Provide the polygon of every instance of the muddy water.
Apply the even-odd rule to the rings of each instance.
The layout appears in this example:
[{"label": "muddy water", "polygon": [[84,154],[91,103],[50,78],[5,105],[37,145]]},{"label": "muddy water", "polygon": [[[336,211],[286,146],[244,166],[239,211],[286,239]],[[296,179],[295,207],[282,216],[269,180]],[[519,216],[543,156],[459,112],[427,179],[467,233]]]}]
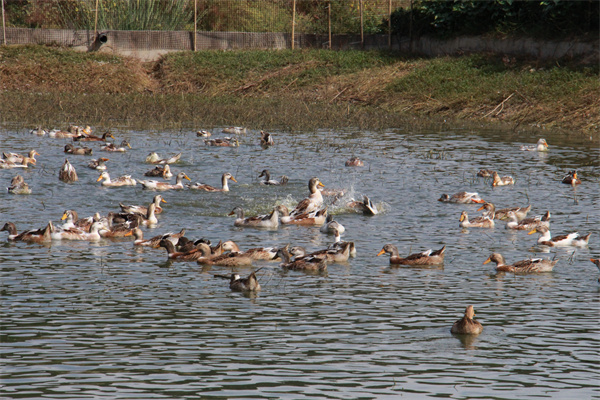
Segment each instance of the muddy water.
[{"label": "muddy water", "polygon": [[[111,177],[130,174],[138,178],[153,167],[143,161],[152,150],[164,156],[182,152],[181,162],[173,165],[174,172],[185,171],[192,180],[219,186],[221,174],[228,171],[237,178],[229,193],[207,193],[188,190],[164,193],[167,203],[156,228],[144,230],[147,237],[186,227],[188,237],[235,241],[244,249],[259,246],[305,245],[309,250],[325,248],[333,239],[316,228],[285,226],[269,231],[235,228],[228,214],[238,204],[250,215],[269,212],[276,203],[292,206],[307,195],[307,179],[317,175],[327,188],[344,189],[347,194],[328,209],[347,229],[342,238],[356,242],[357,257],[344,264],[330,264],[325,275],[281,271],[277,263],[258,262],[252,267],[237,268],[243,276],[256,268],[263,290],[253,297],[231,292],[226,281],[213,276],[232,272],[225,267],[205,267],[192,263],[168,263],[165,250],[136,249],[130,240],[104,240],[94,244],[61,241],[45,245],[3,242],[0,248],[2,366],[2,398],[51,398],[162,399],[191,398],[380,399],[445,397],[462,399],[599,398],[599,272],[589,259],[599,257],[600,184],[599,149],[586,141],[565,141],[548,134],[548,153],[520,152],[519,145],[536,143],[537,137],[513,135],[507,132],[454,130],[363,132],[274,132],[276,146],[262,150],[256,130],[240,137],[240,148],[209,148],[192,132],[116,130],[117,143],[126,137],[134,148],[123,154],[105,153],[93,142],[94,156],[67,156],[79,174],[79,182],[65,185],[57,178],[68,140],[33,136],[22,128],[4,128],[0,134],[3,151],[40,151],[37,166],[20,172],[34,191],[29,197],[0,193],[0,222],[13,221],[19,230],[39,228],[51,220],[58,225],[65,209],[74,209],[82,216],[118,210],[118,202],[147,204],[154,194],[139,187],[103,188],[96,181],[100,173],[85,167],[89,159],[107,155]],[[460,229],[457,221],[462,210],[478,216],[477,206],[438,203],[441,193],[473,191],[500,207],[532,205],[531,215],[552,212],[552,233],[593,232],[589,247],[552,249],[536,246],[536,236],[506,230],[502,221],[493,229]],[[390,267],[386,256],[375,257],[385,243],[395,244],[403,255],[446,245],[446,263],[439,267]],[[493,252],[501,252],[510,263],[536,256],[560,259],[553,273],[524,276],[495,272],[493,264],[481,264]],[[485,330],[475,338],[454,337],[449,329],[471,303]],[[377,204],[380,214],[369,218],[344,208],[345,201],[366,194]],[[479,168],[490,168],[516,178],[515,186],[491,188],[489,180],[475,177]],[[256,176],[267,167],[275,178],[287,174],[290,183],[280,187],[260,186]],[[583,183],[575,188],[559,183],[569,169],[577,169]],[[344,161],[357,155],[367,164],[361,168],[346,168]],[[7,187],[16,170],[0,170],[1,184]],[[225,136],[215,127],[212,137]]]}]

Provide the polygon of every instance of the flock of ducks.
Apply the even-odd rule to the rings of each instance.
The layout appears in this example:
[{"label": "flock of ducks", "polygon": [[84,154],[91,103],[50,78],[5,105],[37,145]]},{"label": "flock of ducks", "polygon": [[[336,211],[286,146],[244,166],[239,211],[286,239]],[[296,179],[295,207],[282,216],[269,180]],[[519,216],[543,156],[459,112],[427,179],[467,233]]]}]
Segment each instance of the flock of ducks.
[{"label": "flock of ducks", "polygon": [[[185,230],[161,234],[148,239],[144,238],[143,227],[154,227],[158,222],[157,216],[163,212],[162,204],[167,202],[161,194],[156,194],[148,205],[126,205],[119,202],[120,210],[102,216],[98,213],[86,218],[79,218],[75,210],[66,210],[61,219],[63,225],[56,225],[51,221],[43,228],[19,233],[13,222],[6,222],[0,231],[8,232],[8,241],[45,242],[56,240],[98,241],[104,238],[131,237],[135,246],[164,249],[169,260],[230,267],[251,265],[257,260],[279,262],[280,268],[316,273],[325,272],[329,263],[342,263],[357,255],[355,243],[340,240],[346,228],[328,214],[323,198],[329,194],[318,177],[308,179],[308,195],[291,210],[279,203],[266,215],[247,216],[241,205],[236,207],[228,214],[235,217],[233,225],[246,228],[276,229],[282,224],[320,227],[320,231],[334,236],[334,242],[325,249],[309,252],[299,246],[253,248],[244,251],[234,242],[229,240],[212,246],[210,241],[205,239],[191,240],[185,236]],[[527,217],[532,205],[497,210],[494,204],[481,198],[475,192],[461,192],[450,195],[444,194],[439,198],[440,202],[462,204],[478,204],[482,215],[471,219],[465,210],[459,215],[459,226],[463,228],[493,228],[498,220],[506,221],[505,229],[526,230],[530,234],[539,233],[538,245],[551,247],[568,246],[587,246],[591,234],[581,236],[575,232],[553,237],[550,232],[550,212],[534,217]],[[128,175],[112,178],[106,169],[109,158],[101,157],[90,162],[87,167],[101,172],[97,180],[104,187],[113,187],[141,185],[144,189],[161,192],[171,190],[201,190],[209,192],[229,192],[229,181],[238,183],[229,171],[222,175],[220,188],[199,182],[184,184],[185,180],[192,181],[183,171],[175,175],[175,184],[167,182],[173,175],[170,165],[180,161],[181,152],[165,159],[155,153],[150,153],[144,162],[156,165],[143,176],[159,179],[136,179]],[[101,151],[126,152],[131,146],[126,139],[118,146],[106,141],[115,138],[109,131],[98,137],[91,134],[91,128],[72,126],[67,131],[35,129],[32,134],[57,138],[70,138],[74,141],[64,147],[64,153],[72,155],[92,155],[93,149],[89,147],[75,147],[75,142],[102,142]],[[389,265],[443,265],[446,245],[435,251],[430,249],[402,257],[394,244],[386,244],[377,255],[389,254]],[[482,264],[494,262],[498,272],[534,273],[551,271],[558,261],[539,258],[528,259],[509,264],[500,253],[493,253]],[[474,318],[474,307],[469,304],[463,317],[452,326],[451,332],[458,334],[479,334],[483,328]],[[4,153],[0,163],[1,169],[24,168],[36,164],[37,151],[32,150],[25,156],[13,153]],[[244,278],[236,274],[215,276],[227,278],[231,289],[246,292],[259,291],[261,287],[256,276],[257,270]],[[378,214],[377,206],[365,195],[362,201],[351,200],[345,206],[366,215]],[[509,176],[501,176],[495,171],[481,169],[477,175],[491,180],[491,186],[515,185],[515,180]],[[211,132],[198,131],[196,136],[203,137],[207,146],[231,147],[239,145],[239,140],[229,137],[211,140]],[[59,180],[69,183],[77,181],[79,177],[67,158],[59,171]],[[30,194],[31,190],[20,174],[12,178],[8,192],[15,194]],[[286,185],[289,179],[284,175],[278,180],[272,179],[269,170],[265,169],[258,176],[260,185]],[[266,148],[275,144],[272,134],[260,131],[260,145]],[[534,146],[520,148],[525,151],[546,151],[549,147],[543,138]],[[561,182],[576,186],[581,183],[576,171],[572,171]],[[356,156],[345,162],[346,167],[362,167],[365,163]],[[223,133],[240,135],[247,133],[245,128],[224,128]],[[591,260],[600,269],[599,260]]]}]

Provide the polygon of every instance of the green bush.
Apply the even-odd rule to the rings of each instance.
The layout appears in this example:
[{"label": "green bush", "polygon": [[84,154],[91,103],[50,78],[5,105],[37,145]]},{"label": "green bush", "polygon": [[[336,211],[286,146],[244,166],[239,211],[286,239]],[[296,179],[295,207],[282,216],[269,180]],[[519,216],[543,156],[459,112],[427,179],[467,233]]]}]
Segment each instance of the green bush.
[{"label": "green bush", "polygon": [[428,35],[443,37],[462,35],[499,34],[506,35],[525,35],[537,37],[556,38],[585,34],[592,34],[597,37],[599,27],[600,3],[596,0],[574,1],[561,0],[543,1],[515,1],[511,0],[479,1],[472,0],[466,1],[455,0],[451,1],[432,1],[418,0],[413,5],[412,11],[404,8],[396,9],[392,15],[392,30],[394,34],[405,36],[410,34],[412,17],[412,32],[413,36]]}]

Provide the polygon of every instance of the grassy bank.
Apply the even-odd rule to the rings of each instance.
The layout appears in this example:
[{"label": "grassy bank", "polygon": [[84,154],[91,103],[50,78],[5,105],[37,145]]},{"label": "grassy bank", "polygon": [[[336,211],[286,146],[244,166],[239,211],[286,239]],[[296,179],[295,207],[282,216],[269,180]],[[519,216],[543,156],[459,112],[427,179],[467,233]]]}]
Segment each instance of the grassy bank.
[{"label": "grassy bank", "polygon": [[155,64],[142,64],[136,60],[103,54],[78,53],[67,49],[37,46],[0,47],[0,112],[4,121],[35,125],[63,126],[70,122],[109,126],[125,124],[205,127],[236,124],[268,129],[279,127],[290,129],[332,128],[353,126],[374,129],[394,126],[416,120],[455,120],[479,123],[500,122],[518,130],[534,126],[588,134],[599,130],[600,116],[598,66],[556,63],[545,65],[526,60],[508,59],[492,55],[474,55],[457,58],[410,58],[387,52],[331,51],[252,51],[220,52],[212,51],[171,53]]}]

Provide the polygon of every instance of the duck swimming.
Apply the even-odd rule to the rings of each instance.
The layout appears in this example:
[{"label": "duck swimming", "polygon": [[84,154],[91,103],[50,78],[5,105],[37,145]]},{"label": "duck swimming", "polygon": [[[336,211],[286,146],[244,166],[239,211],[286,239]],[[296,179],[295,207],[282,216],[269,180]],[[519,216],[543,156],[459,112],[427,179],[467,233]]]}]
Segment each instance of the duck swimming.
[{"label": "duck swimming", "polygon": [[97,170],[102,171],[104,171],[108,168],[105,164],[106,161],[110,161],[109,160],[108,158],[101,157],[103,158],[95,159],[91,160],[87,165],[88,168]]},{"label": "duck swimming", "polygon": [[521,146],[520,150],[525,151],[537,151],[541,152],[549,150],[548,149],[548,145],[545,139],[541,138],[540,138],[535,146]]},{"label": "duck swimming", "polygon": [[75,169],[70,163],[67,158],[65,161],[59,172],[59,180],[60,180],[66,183],[70,183],[78,181],[78,177]]},{"label": "duck swimming", "polygon": [[283,261],[280,265],[280,267],[285,269],[305,271],[311,272],[322,272],[326,271],[327,267],[327,263],[325,259],[321,259],[316,257],[304,257],[297,260],[291,261],[291,256],[287,249],[287,247],[278,249],[276,256],[281,258]]},{"label": "duck swimming", "polygon": [[492,179],[493,177],[492,183],[492,187],[502,186],[509,185],[514,185],[515,182],[513,177],[511,176],[504,176],[500,177],[498,173],[494,170],[492,173]]},{"label": "duck swimming", "polygon": [[581,184],[581,180],[577,178],[577,171],[573,170],[574,171],[571,171],[563,178],[562,183],[567,184],[569,184],[573,186],[580,184]]},{"label": "duck swimming", "polygon": [[127,140],[123,140],[120,145],[116,145],[112,143],[108,143],[104,146],[101,147],[101,150],[111,152],[125,152],[128,150],[126,149],[131,149],[131,145],[130,144]]},{"label": "duck swimming", "polygon": [[280,179],[279,181],[271,179],[270,173],[268,169],[264,169],[259,175],[258,178],[264,177],[264,180],[259,181],[260,184],[265,185],[283,185],[287,184],[289,179],[287,176],[283,175]]},{"label": "duck swimming", "polygon": [[233,226],[246,227],[265,228],[276,229],[279,225],[279,212],[277,208],[274,208],[270,214],[266,215],[262,215],[250,217],[245,218],[244,214],[244,210],[238,206],[233,209],[228,215],[236,215],[236,219]]},{"label": "duck swimming", "polygon": [[7,222],[0,230],[1,231],[7,231],[9,235],[8,236],[8,241],[16,241],[31,242],[40,243],[47,242],[51,241],[51,234],[53,227],[51,222],[44,228],[36,230],[30,230],[18,233],[15,224],[11,222]]},{"label": "duck swimming", "polygon": [[346,161],[345,164],[346,167],[364,167],[364,162],[357,157],[352,157]]},{"label": "duck swimming", "polygon": [[30,164],[36,164],[36,161],[35,156],[37,155],[41,155],[35,150],[30,150],[27,156],[22,155],[17,153],[2,153],[3,159],[7,162],[17,164],[23,164],[24,159],[28,159]]},{"label": "duck swimming", "polygon": [[223,174],[221,180],[222,186],[221,188],[217,188],[207,184],[195,183],[196,184],[187,185],[187,187],[191,189],[202,190],[210,192],[229,192],[228,180],[233,180],[231,181],[238,183],[231,173],[228,172]]},{"label": "duck swimming", "polygon": [[588,233],[586,236],[580,237],[579,232],[574,232],[564,235],[560,235],[552,237],[549,227],[541,225],[532,230],[527,234],[539,233],[541,234],[537,242],[538,244],[553,247],[566,246],[570,246],[583,247],[588,245],[589,239],[592,233]]},{"label": "duck swimming", "polygon": [[144,173],[144,176],[155,177],[161,177],[165,179],[170,179],[173,175],[170,168],[169,164],[164,164],[166,165],[157,165],[155,168]]},{"label": "duck swimming", "polygon": [[261,290],[261,286],[256,277],[255,272],[252,272],[249,276],[245,278],[241,278],[240,275],[234,274],[231,275],[229,286],[231,290],[245,292],[252,292]]},{"label": "duck swimming", "polygon": [[442,194],[442,196],[437,200],[441,202],[456,203],[466,204],[475,203],[485,203],[479,196],[477,192],[458,192],[451,196],[447,194]]},{"label": "duck swimming", "polygon": [[293,217],[298,216],[302,214],[310,213],[318,210],[323,203],[323,199],[321,191],[317,188],[324,186],[317,177],[314,177],[309,180],[308,184],[309,190],[309,196],[298,203],[296,207],[288,214]]},{"label": "duck swimming", "polygon": [[466,211],[462,211],[459,220],[459,226],[463,228],[494,228],[495,225],[494,220],[487,216],[476,217],[470,220]]},{"label": "duck swimming", "polygon": [[[119,203],[120,209],[121,207],[122,212],[127,213],[131,213],[143,215],[146,215],[148,211],[148,206],[130,205],[124,205],[123,203]],[[162,195],[154,195],[152,202],[155,206],[155,214],[160,214],[163,210],[159,203],[168,203],[163,199]]]},{"label": "duck swimming", "polygon": [[558,260],[553,261],[539,258],[519,261],[510,265],[506,264],[504,257],[499,253],[493,253],[483,264],[491,262],[497,263],[496,271],[500,272],[525,273],[534,273],[551,272]]},{"label": "duck swimming", "polygon": [[551,215],[549,211],[548,211],[542,216],[529,217],[519,221],[515,212],[509,211],[503,219],[509,219],[505,227],[507,229],[522,230],[526,230],[530,231],[540,226],[544,226],[549,227]]},{"label": "duck swimming", "polygon": [[183,179],[191,180],[184,172],[180,172],[176,178],[176,183],[172,184],[167,182],[162,182],[154,180],[137,180],[143,187],[144,189],[159,190],[179,190],[184,189]]},{"label": "duck swimming", "polygon": [[7,188],[8,192],[8,193],[21,195],[22,194],[31,194],[32,192],[31,188],[29,186],[24,180],[24,179],[21,175],[17,175],[11,179],[11,182],[10,187]]},{"label": "duck swimming", "polygon": [[76,147],[72,144],[70,143],[66,145],[65,144],[64,151],[65,153],[77,155],[90,155],[94,152],[91,148],[87,147],[81,147],[83,148]]},{"label": "duck swimming", "polygon": [[223,137],[225,138],[206,139],[204,140],[205,144],[209,146],[224,147],[238,147],[239,145],[239,141],[235,138],[227,137]]},{"label": "duck swimming", "polygon": [[261,134],[260,145],[264,148],[275,145],[274,144],[274,142],[272,134],[265,132],[261,130],[260,133]]},{"label": "duck swimming", "polygon": [[170,157],[165,159],[162,159],[156,152],[152,152],[147,156],[145,161],[148,163],[157,164],[172,164],[178,162],[180,159],[182,154],[181,152]]},{"label": "duck swimming", "polygon": [[102,186],[107,187],[135,186],[137,184],[136,180],[129,175],[125,175],[118,178],[112,181],[109,174],[107,171],[103,171],[97,180],[97,182],[103,180],[101,184]]},{"label": "duck swimming", "polygon": [[431,249],[418,253],[412,254],[404,258],[400,257],[398,250],[393,244],[386,244],[376,256],[379,256],[385,253],[390,254],[390,265],[438,265],[443,264],[445,253],[445,246],[435,252]]},{"label": "duck swimming", "polygon": [[456,334],[460,334],[477,335],[481,333],[483,329],[483,327],[481,323],[474,319],[475,313],[472,305],[468,305],[465,311],[464,317],[454,323],[451,329],[451,333]]},{"label": "duck swimming", "polygon": [[350,208],[362,213],[364,215],[368,215],[370,216],[377,215],[379,212],[375,204],[370,200],[368,196],[364,195],[363,198],[363,202],[354,200],[349,201],[346,205],[347,208]]}]

